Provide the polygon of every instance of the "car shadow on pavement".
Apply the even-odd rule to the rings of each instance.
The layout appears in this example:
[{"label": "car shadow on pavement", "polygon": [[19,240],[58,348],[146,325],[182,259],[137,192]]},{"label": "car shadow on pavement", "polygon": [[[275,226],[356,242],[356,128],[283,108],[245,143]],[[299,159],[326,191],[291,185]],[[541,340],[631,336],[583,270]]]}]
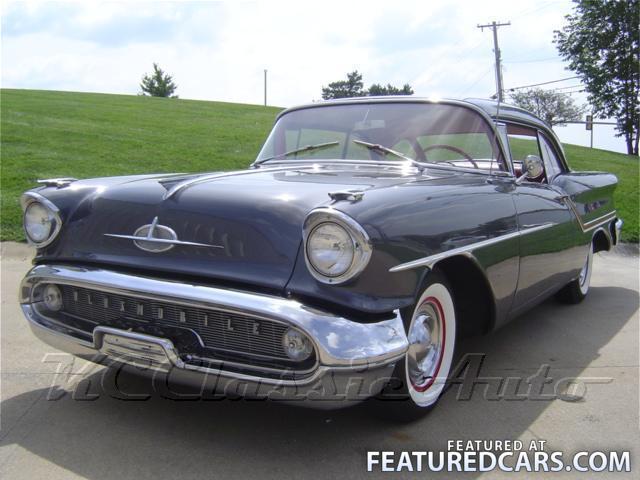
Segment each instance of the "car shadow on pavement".
[{"label": "car shadow on pavement", "polygon": [[[366,476],[366,450],[446,450],[446,440],[560,438],[556,431],[545,431],[542,424],[533,431],[531,427],[552,403],[563,402],[568,429],[579,422],[585,404],[616,389],[615,383],[589,385],[582,401],[548,400],[517,400],[477,388],[470,398],[460,400],[459,389],[452,387],[445,394],[437,408],[424,418],[411,424],[398,424],[373,414],[373,407],[367,404],[337,411],[319,411],[261,401],[177,401],[155,396],[145,401],[124,401],[105,395],[93,400],[74,400],[68,394],[54,401],[48,400],[49,386],[12,397],[2,403],[3,425],[0,446],[17,446],[82,477],[100,480],[130,478],[213,478],[239,476],[270,478],[311,476],[315,478]],[[586,301],[576,306],[565,306],[550,300],[491,335],[464,340],[459,346],[461,353],[484,353],[481,376],[527,378],[548,364],[550,378],[592,376],[583,371],[599,358],[601,351],[628,322],[638,307],[638,293],[630,289],[610,287],[593,287]],[[129,386],[140,392],[148,387],[148,380],[131,377]],[[24,410],[25,403],[31,404],[27,412],[14,419],[11,413]],[[99,385],[100,372],[90,375],[89,381]],[[7,456],[21,454],[18,449],[1,458],[7,464]],[[637,426],[637,418],[628,420]]]}]

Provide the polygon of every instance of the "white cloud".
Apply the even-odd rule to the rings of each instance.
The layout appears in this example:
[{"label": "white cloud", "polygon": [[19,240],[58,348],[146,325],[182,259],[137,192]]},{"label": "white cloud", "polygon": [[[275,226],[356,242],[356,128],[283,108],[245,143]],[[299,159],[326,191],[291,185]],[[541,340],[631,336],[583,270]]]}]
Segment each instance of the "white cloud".
[{"label": "white cloud", "polygon": [[[552,43],[553,29],[559,29],[571,7],[570,0],[550,1],[408,1],[394,2],[288,2],[113,2],[33,3],[4,2],[2,9],[2,86],[136,94],[140,78],[154,61],[174,76],[180,97],[260,104],[263,99],[263,69],[268,69],[269,104],[284,106],[320,99],[321,87],[355,69],[363,73],[365,83],[411,84],[419,96],[487,96],[495,92],[491,31],[481,32],[475,25],[493,20],[511,21],[512,25],[499,30],[506,88],[569,76]],[[523,63],[534,59],[542,62]]]}]

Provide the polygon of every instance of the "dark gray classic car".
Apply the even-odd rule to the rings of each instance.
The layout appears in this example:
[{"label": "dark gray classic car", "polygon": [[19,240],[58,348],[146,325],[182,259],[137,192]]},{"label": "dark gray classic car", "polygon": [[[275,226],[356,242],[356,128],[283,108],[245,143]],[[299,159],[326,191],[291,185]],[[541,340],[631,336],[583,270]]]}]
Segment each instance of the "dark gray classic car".
[{"label": "dark gray classic car", "polygon": [[295,107],[282,112],[255,162],[247,170],[207,174],[148,175],[81,180],[52,178],[22,196],[26,237],[37,249],[34,266],[22,282],[20,302],[33,333],[53,347],[99,362],[136,365],[140,370],[200,386],[211,391],[283,400],[317,408],[338,408],[372,397],[406,400],[385,403],[385,409],[419,415],[437,403],[451,369],[456,338],[489,332],[554,294],[569,302],[580,302],[589,290],[593,253],[611,249],[619,239],[621,224],[612,201],[617,179],[608,173],[570,171],[558,138],[541,120],[520,109],[484,100],[450,101],[387,97],[342,100]]}]

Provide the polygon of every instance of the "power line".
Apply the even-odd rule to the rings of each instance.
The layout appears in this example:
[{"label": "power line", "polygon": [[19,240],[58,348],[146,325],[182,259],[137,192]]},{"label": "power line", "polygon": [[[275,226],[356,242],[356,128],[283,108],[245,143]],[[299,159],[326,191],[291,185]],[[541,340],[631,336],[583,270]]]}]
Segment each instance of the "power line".
[{"label": "power line", "polygon": [[559,90],[565,90],[575,88],[582,88],[583,86],[582,84],[578,84],[576,85],[572,85],[570,86],[553,88],[552,90],[556,91]]},{"label": "power line", "polygon": [[549,7],[555,4],[555,2],[553,1],[549,1],[548,3],[544,4],[541,6],[537,6],[532,9],[526,10],[525,11],[520,13],[520,15],[516,16],[515,19],[517,19],[521,18],[525,16],[529,16],[534,13],[536,13]]},{"label": "power line", "polygon": [[535,84],[526,85],[517,87],[513,87],[509,89],[511,91],[533,87],[538,86],[556,83],[568,80],[579,78],[578,76],[571,76],[573,77],[568,77],[551,81],[543,82]]},{"label": "power line", "polygon": [[558,57],[547,57],[549,58],[544,58],[528,60],[504,60],[503,63],[515,64],[519,64],[536,63],[541,62],[556,61],[560,61],[562,60]]},{"label": "power line", "polygon": [[509,26],[511,22],[502,23],[498,23],[494,20],[491,24],[477,25],[477,28],[480,28],[482,32],[486,28],[491,28],[493,32],[494,49],[495,59],[496,76],[497,94],[498,102],[503,102],[504,93],[501,64],[501,55],[500,50],[498,44],[497,29],[501,26]]},{"label": "power line", "polygon": [[478,84],[493,68],[494,67],[490,67],[490,68],[486,70],[468,87],[455,96],[460,97],[464,95],[470,90]]}]

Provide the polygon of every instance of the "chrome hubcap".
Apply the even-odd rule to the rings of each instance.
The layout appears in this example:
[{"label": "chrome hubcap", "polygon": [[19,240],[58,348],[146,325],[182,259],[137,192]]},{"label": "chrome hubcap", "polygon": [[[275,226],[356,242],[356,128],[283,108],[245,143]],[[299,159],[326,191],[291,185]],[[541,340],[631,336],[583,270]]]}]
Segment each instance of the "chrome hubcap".
[{"label": "chrome hubcap", "polygon": [[415,314],[408,336],[409,346],[407,353],[407,369],[410,380],[414,388],[421,390],[428,388],[434,381],[441,362],[444,337],[441,317],[437,307],[433,303],[425,302]]}]

